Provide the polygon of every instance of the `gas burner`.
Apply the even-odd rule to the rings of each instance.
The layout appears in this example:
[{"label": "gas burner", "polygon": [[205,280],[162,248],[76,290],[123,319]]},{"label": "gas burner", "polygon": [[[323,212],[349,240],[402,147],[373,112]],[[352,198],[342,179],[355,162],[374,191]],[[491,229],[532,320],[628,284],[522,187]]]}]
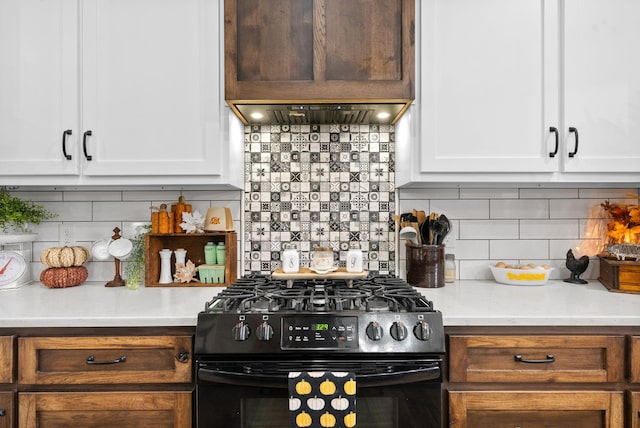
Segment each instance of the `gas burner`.
[{"label": "gas burner", "polygon": [[251,311],[263,313],[264,312],[277,312],[279,309],[279,305],[277,301],[269,298],[265,296],[260,296],[255,299],[251,304]]},{"label": "gas burner", "polygon": [[376,276],[355,280],[352,284],[344,280],[324,278],[305,280],[294,280],[289,288],[287,281],[275,280],[271,276],[251,275],[239,279],[217,295],[214,299],[206,304],[205,312],[265,313],[288,312],[294,313],[367,312],[418,312],[433,311],[433,304],[403,280],[392,276]]},{"label": "gas burner", "polygon": [[375,312],[390,311],[390,309],[388,301],[380,297],[376,296],[371,299],[366,300],[366,312]]}]

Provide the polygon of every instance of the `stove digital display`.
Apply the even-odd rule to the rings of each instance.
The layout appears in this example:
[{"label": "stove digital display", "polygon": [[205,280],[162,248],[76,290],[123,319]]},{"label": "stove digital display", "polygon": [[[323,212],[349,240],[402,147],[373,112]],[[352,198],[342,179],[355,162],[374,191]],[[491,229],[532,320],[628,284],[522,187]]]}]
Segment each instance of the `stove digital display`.
[{"label": "stove digital display", "polygon": [[282,318],[282,328],[281,345],[282,349],[292,349],[296,350],[305,349],[358,349],[358,321],[357,317],[351,316],[332,316],[328,318],[325,316],[292,316]]}]

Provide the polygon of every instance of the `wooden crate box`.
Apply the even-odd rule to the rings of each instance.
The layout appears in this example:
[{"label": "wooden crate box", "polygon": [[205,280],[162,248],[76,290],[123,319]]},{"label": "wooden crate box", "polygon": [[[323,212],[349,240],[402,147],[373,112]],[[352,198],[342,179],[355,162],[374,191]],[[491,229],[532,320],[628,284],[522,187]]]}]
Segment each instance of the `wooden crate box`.
[{"label": "wooden crate box", "polygon": [[[145,239],[145,282],[147,287],[176,286],[186,287],[203,286],[228,286],[237,279],[237,233],[233,231],[210,232],[202,234],[148,234]],[[159,284],[160,272],[160,261],[159,250],[166,249],[175,250],[181,248],[187,250],[186,261],[190,260],[197,266],[205,264],[204,247],[209,242],[224,243],[226,249],[225,274],[224,283],[203,283],[194,281],[187,283],[174,282],[167,284]],[[175,256],[171,256],[172,277],[175,272]]]}]

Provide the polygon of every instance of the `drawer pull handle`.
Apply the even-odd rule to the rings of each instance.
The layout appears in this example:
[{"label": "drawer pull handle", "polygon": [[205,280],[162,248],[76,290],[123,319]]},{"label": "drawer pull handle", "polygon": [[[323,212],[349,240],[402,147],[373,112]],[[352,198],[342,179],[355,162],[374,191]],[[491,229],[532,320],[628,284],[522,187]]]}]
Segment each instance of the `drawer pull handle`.
[{"label": "drawer pull handle", "polygon": [[182,363],[186,363],[189,361],[190,355],[189,351],[183,350],[179,352],[178,357],[178,361]]},{"label": "drawer pull handle", "polygon": [[123,355],[118,358],[114,360],[102,361],[96,361],[94,356],[93,355],[89,356],[88,356],[86,360],[86,364],[91,365],[100,365],[115,364],[122,363],[126,362],[126,357],[127,356]]},{"label": "drawer pull handle", "polygon": [[0,409],[0,416],[5,416],[6,414],[6,410],[4,409]]},{"label": "drawer pull handle", "polygon": [[531,359],[526,359],[521,356],[523,355],[515,355],[513,359],[517,362],[536,364],[545,363],[551,363],[555,362],[555,356],[551,354],[547,354],[546,359],[539,360]]}]

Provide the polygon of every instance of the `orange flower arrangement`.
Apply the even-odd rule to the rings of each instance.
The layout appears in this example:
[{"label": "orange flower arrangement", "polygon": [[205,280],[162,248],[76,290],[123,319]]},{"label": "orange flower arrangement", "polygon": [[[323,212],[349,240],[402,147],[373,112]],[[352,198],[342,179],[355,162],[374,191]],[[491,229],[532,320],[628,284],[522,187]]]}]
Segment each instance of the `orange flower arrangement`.
[{"label": "orange flower arrangement", "polygon": [[[611,220],[607,225],[606,235],[610,238],[611,243],[629,243],[634,244],[639,243],[638,235],[640,235],[640,207],[636,204],[630,204],[624,205],[616,203],[610,203],[608,200],[601,204],[605,212],[609,214]],[[637,196],[632,196],[636,198]]]}]

